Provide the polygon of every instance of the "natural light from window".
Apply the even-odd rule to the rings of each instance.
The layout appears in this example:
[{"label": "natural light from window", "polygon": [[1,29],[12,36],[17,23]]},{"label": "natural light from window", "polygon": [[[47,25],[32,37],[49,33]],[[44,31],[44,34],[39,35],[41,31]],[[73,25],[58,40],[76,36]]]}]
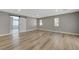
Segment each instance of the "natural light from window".
[{"label": "natural light from window", "polygon": [[43,24],[41,19],[40,22],[40,26],[44,25]]},{"label": "natural light from window", "polygon": [[54,25],[55,27],[59,27],[59,18],[54,18]]}]

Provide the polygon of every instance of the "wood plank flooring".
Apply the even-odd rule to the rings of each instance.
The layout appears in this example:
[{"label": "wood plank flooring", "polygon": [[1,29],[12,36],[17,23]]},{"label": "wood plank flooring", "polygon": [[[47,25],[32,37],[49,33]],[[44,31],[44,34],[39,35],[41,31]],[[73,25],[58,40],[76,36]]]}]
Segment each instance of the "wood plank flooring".
[{"label": "wood plank flooring", "polygon": [[11,35],[1,36],[0,39],[0,50],[79,50],[79,36],[74,35],[70,35],[66,34],[56,33],[46,31],[42,31],[39,30],[35,31],[21,33],[16,33]]}]

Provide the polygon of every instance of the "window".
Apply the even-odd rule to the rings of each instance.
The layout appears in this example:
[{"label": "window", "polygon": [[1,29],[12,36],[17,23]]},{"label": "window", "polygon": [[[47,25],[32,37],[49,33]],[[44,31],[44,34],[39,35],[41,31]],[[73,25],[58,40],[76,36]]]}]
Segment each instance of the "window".
[{"label": "window", "polygon": [[40,22],[40,26],[44,25],[43,24],[41,19]]},{"label": "window", "polygon": [[59,27],[59,18],[54,18],[54,25],[55,27]]}]

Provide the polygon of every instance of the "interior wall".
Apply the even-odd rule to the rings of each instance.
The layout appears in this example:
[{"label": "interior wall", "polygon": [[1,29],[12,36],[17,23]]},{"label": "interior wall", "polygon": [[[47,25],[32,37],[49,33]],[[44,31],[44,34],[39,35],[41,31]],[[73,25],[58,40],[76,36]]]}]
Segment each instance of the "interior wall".
[{"label": "interior wall", "polygon": [[39,24],[40,22],[38,18],[37,21],[37,29],[38,31],[40,27]]},{"label": "interior wall", "polygon": [[4,35],[10,33],[10,19],[9,14],[0,12],[0,35]]},{"label": "interior wall", "polygon": [[27,21],[26,23],[26,18],[24,17],[20,17],[19,22],[19,32],[26,32],[26,25]]},{"label": "interior wall", "polygon": [[37,30],[37,19],[36,18],[28,17],[26,19],[26,31],[30,31]]},{"label": "interior wall", "polygon": [[[71,14],[66,14],[55,16],[48,17],[44,18],[41,18],[43,22],[43,25],[41,26],[39,26],[39,20],[41,19],[37,19],[29,17],[26,18],[26,31],[30,31],[34,30],[41,29],[49,30],[53,32],[54,31],[64,32],[77,33],[79,34],[79,13],[69,13]],[[2,35],[10,33],[10,18],[9,14],[0,12],[0,35]],[[54,24],[54,18],[59,18],[59,27],[55,27]]]},{"label": "interior wall", "polygon": [[[40,28],[38,29],[45,30],[46,30],[54,32],[54,31],[59,32],[63,32],[74,33],[78,33],[79,35],[79,13],[78,12],[76,13],[64,14],[62,15],[54,16],[43,18],[41,18],[42,20],[43,25],[38,27]],[[54,18],[59,18],[59,27],[55,27],[54,24]],[[39,20],[40,20],[40,19],[39,18]]]}]

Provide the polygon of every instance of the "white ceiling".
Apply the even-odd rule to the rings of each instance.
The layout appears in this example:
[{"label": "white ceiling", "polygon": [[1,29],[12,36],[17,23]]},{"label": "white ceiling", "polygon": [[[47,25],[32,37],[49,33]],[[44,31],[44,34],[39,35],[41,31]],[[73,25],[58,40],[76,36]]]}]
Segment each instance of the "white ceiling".
[{"label": "white ceiling", "polygon": [[40,18],[50,16],[58,15],[67,13],[71,13],[74,12],[79,11],[78,9],[1,9],[0,11],[6,12],[18,15],[27,16],[36,18]]}]

